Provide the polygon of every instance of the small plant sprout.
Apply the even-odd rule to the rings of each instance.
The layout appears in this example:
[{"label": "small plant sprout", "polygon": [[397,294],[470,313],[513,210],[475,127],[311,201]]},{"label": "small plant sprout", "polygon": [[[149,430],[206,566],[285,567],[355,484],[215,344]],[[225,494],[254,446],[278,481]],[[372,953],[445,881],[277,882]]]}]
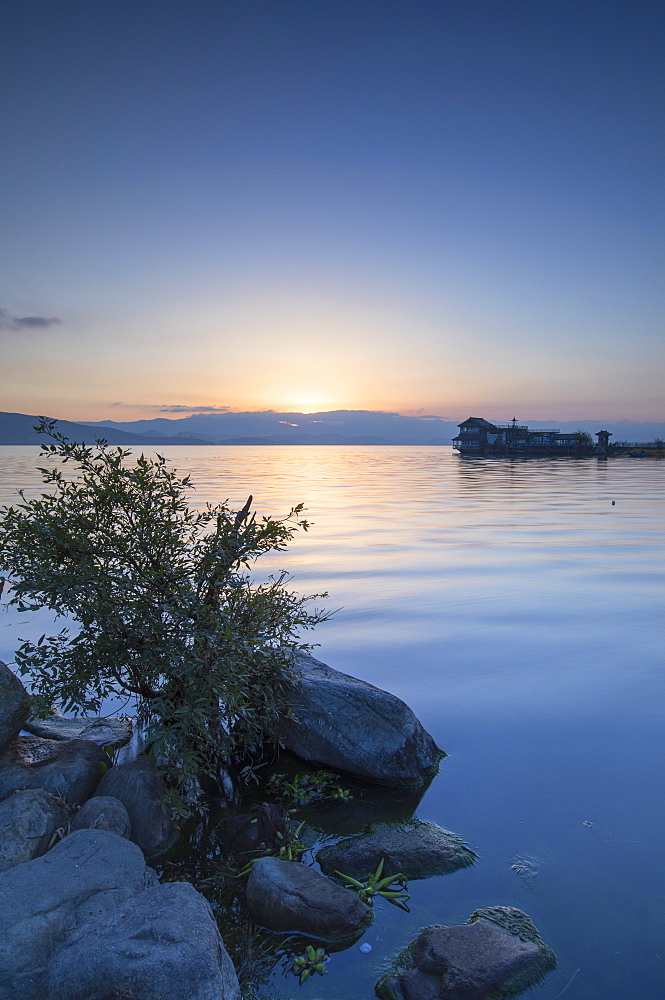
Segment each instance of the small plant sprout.
[{"label": "small plant sprout", "polygon": [[[279,842],[279,847],[275,848],[267,848],[260,853],[260,857],[272,856],[284,861],[296,862],[300,860],[301,856],[307,849],[299,839],[299,835],[306,821],[302,821],[294,830],[285,837],[281,832],[276,831],[276,837]],[[252,869],[254,862],[259,858],[252,858],[236,875],[237,878],[243,878],[249,875]]]},{"label": "small plant sprout", "polygon": [[410,908],[406,905],[411,896],[406,892],[407,880],[401,873],[395,875],[382,877],[385,859],[382,858],[374,873],[370,873],[364,883],[340,872],[335,872],[347,883],[348,887],[355,889],[362,901],[372,906],[374,897],[378,895],[386,899],[391,903],[408,912]]},{"label": "small plant sprout", "polygon": [[299,977],[299,981],[301,985],[315,972],[323,976],[327,971],[325,965],[329,960],[329,956],[323,948],[314,949],[312,945],[308,945],[305,951],[295,959],[291,971]]},{"label": "small plant sprout", "polygon": [[285,837],[281,832],[277,831],[276,836],[281,843],[275,855],[280,859],[288,861],[298,861],[301,855],[305,852],[306,848],[299,839],[299,835],[305,823],[304,819],[294,831]]}]

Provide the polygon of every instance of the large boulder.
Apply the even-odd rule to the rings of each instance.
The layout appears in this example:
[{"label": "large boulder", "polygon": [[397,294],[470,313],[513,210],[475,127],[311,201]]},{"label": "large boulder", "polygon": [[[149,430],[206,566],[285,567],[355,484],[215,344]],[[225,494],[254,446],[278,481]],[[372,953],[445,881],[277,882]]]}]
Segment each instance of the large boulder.
[{"label": "large boulder", "polygon": [[444,752],[438,748],[409,707],[396,696],[334,669],[308,655],[302,654],[294,660],[295,676],[289,695],[290,713],[281,718],[276,734],[279,741],[290,750],[307,761],[319,763],[339,771],[346,771],[377,784],[399,787],[411,787],[421,785],[435,774]]},{"label": "large boulder", "polygon": [[0,751],[19,734],[30,712],[30,699],[22,683],[4,662],[0,661]]},{"label": "large boulder", "polygon": [[151,855],[164,851],[174,843],[178,835],[178,829],[162,809],[161,803],[166,793],[166,788],[153,763],[145,757],[115,766],[104,775],[97,788],[97,794],[101,796],[111,796],[121,801],[129,814],[131,825],[131,838],[146,854]]},{"label": "large boulder", "polygon": [[67,930],[78,920],[89,919],[84,907],[98,906],[103,911],[158,883],[156,874],[146,867],[142,851],[130,842],[107,832],[84,830],[72,834],[59,842],[42,857],[15,867],[0,875],[0,958],[0,1000],[46,1000],[45,975],[53,954],[66,938]]},{"label": "large boulder", "polygon": [[88,740],[73,740],[65,742],[46,740],[33,736],[19,736],[0,753],[0,800],[16,789],[26,787],[41,788],[74,804],[81,804],[94,792],[102,771],[110,764],[110,760],[102,748]]},{"label": "large boulder", "polygon": [[373,910],[360,900],[356,894],[336,884],[305,865],[264,856],[254,862],[247,886],[247,903],[250,914],[255,922],[273,931],[296,933],[327,941],[334,941],[357,937],[373,920]]},{"label": "large boulder", "polygon": [[46,739],[59,740],[83,739],[92,741],[105,748],[118,749],[130,743],[133,732],[133,721],[127,717],[92,718],[86,717],[72,719],[66,718],[55,711],[45,719],[29,718],[22,728],[32,734]]},{"label": "large boulder", "polygon": [[59,830],[63,836],[71,813],[62,799],[56,798],[43,789],[26,789],[15,791],[0,802],[0,872],[42,855],[47,850]]},{"label": "large boulder", "polygon": [[141,893],[86,922],[69,936],[57,951],[50,964],[46,984],[47,1000],[89,1000],[116,992],[140,1000],[239,1000],[240,992],[234,968],[225,950],[209,903],[189,883],[166,883]]},{"label": "large boulder", "polygon": [[337,871],[359,879],[374,871],[383,858],[385,875],[401,873],[408,879],[418,879],[447,874],[474,863],[476,856],[458,836],[434,824],[422,822],[415,819],[407,822],[397,823],[380,823],[370,826],[364,835],[343,840],[332,846],[324,848],[317,854],[317,860],[328,875]]},{"label": "large boulder", "polygon": [[96,829],[105,830],[126,838],[131,839],[131,822],[126,809],[122,802],[113,796],[96,796],[86,801],[70,822],[70,831],[85,829]]},{"label": "large boulder", "polygon": [[380,1000],[488,1000],[515,996],[532,986],[556,966],[556,957],[551,948],[542,942],[535,927],[524,913],[512,907],[493,907],[476,911],[466,925],[449,927],[443,926],[430,926],[421,931],[412,943],[398,955],[391,969],[377,982],[375,989]]},{"label": "large boulder", "polygon": [[0,1000],[96,1000],[108,996],[130,996],[137,1000],[239,1000],[238,983],[224,948],[208,903],[188,883],[159,885],[156,874],[146,866],[141,850],[131,842],[106,831],[80,830],[67,837],[42,857],[0,874]]}]

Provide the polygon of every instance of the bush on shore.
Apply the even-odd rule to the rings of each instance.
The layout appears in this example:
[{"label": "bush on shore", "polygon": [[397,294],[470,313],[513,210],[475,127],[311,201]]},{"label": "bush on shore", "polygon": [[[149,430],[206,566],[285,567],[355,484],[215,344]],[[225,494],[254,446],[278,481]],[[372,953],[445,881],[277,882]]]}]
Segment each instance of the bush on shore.
[{"label": "bush on shore", "polygon": [[55,429],[54,422],[42,418],[39,429],[54,441],[42,446],[42,453],[57,463],[40,469],[46,489],[43,495],[3,509],[0,515],[0,568],[9,591],[9,602],[24,612],[44,607],[76,619],[76,627],[21,644],[15,659],[22,674],[30,674],[38,711],[45,715],[54,701],[72,713],[98,712],[103,700],[112,696],[136,698],[140,717],[147,727],[147,748],[164,769],[174,815],[186,816],[202,804],[198,776],[217,777],[220,767],[235,754],[252,757],[259,750],[263,736],[284,709],[294,651],[305,648],[300,634],[328,617],[326,613],[308,606],[313,597],[300,597],[288,589],[284,572],[257,586],[250,580],[249,567],[261,554],[283,550],[298,529],[308,530],[299,504],[282,519],[251,514],[252,496],[240,511],[233,511],[226,502],[194,510],[188,502],[193,489],[189,476],[180,477],[161,456],[132,458],[132,452],[98,441],[96,447],[70,442]]}]

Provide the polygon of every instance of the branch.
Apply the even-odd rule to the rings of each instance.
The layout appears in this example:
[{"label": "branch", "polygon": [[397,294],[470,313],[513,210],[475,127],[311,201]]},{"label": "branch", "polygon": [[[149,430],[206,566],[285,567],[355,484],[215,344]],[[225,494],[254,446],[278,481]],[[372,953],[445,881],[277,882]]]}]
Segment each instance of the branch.
[{"label": "branch", "polygon": [[237,514],[234,523],[234,527],[237,531],[240,527],[247,517],[249,513],[253,499],[253,495],[250,495],[244,506]]}]

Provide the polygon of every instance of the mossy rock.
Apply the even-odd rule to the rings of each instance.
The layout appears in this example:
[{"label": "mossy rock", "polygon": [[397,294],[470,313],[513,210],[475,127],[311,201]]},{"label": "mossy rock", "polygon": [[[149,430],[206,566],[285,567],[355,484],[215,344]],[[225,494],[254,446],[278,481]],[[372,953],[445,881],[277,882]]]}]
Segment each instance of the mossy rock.
[{"label": "mossy rock", "polygon": [[526,914],[516,908],[496,906],[476,911],[465,925],[449,927],[435,924],[426,928],[398,955],[389,971],[376,983],[375,991],[380,1000],[498,1000],[516,996],[537,983],[556,966],[556,957],[552,949],[541,940],[535,927]]}]

